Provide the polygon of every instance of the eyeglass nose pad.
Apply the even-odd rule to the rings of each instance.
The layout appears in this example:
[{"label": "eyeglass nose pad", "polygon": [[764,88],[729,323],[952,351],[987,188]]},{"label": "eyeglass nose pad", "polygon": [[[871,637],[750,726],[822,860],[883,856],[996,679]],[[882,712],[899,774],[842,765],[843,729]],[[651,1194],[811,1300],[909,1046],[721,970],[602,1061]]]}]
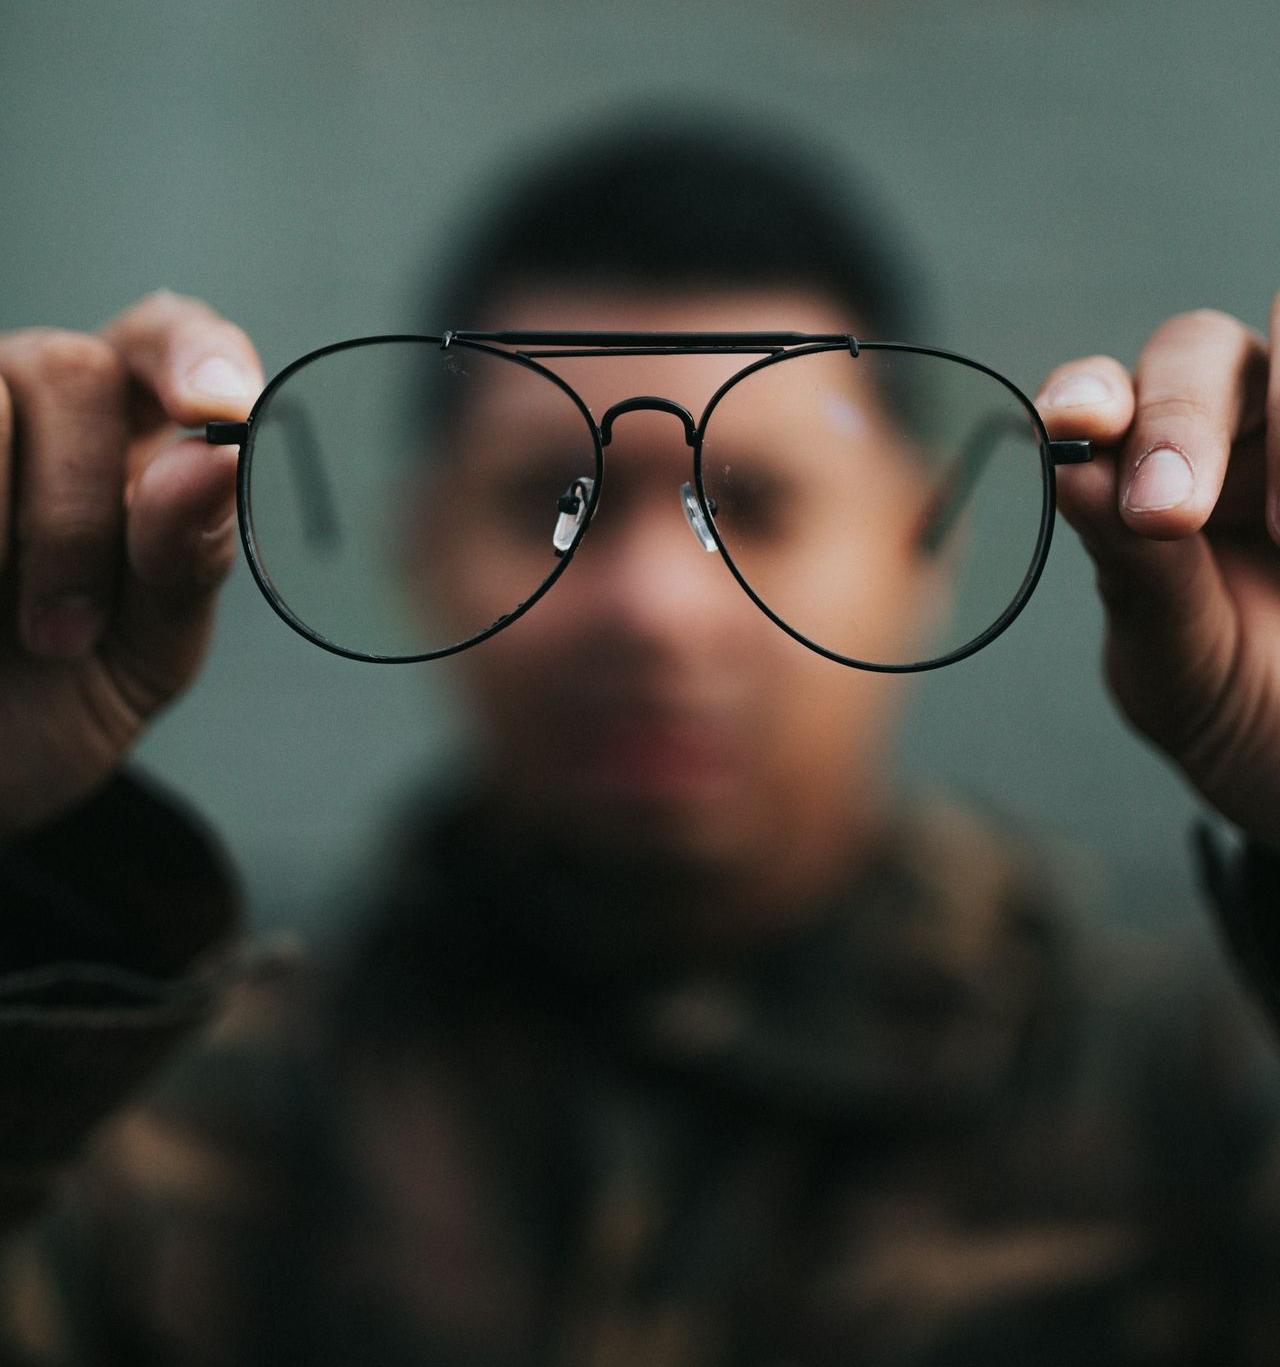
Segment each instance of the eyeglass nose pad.
[{"label": "eyeglass nose pad", "polygon": [[[717,545],[691,483],[687,481],[680,488],[683,509],[690,528],[705,551],[713,552],[718,549]],[[710,510],[714,516],[715,505],[713,500],[708,500]]]},{"label": "eyeglass nose pad", "polygon": [[553,549],[557,557],[562,556],[570,549],[583,522],[594,488],[594,478],[581,477],[574,480],[566,491],[557,501],[558,516],[553,532]]}]

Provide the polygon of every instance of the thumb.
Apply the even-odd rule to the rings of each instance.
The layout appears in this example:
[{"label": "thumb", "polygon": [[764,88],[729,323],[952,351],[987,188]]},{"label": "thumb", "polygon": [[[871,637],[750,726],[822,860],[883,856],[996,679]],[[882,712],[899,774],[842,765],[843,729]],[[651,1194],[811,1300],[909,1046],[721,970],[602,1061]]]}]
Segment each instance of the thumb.
[{"label": "thumb", "polygon": [[127,568],[111,633],[101,647],[120,680],[137,691],[133,702],[144,715],[152,712],[190,682],[203,655],[211,631],[216,591],[234,562],[236,525],[234,501],[236,458],[234,452],[189,437],[158,453],[133,482],[126,519]]},{"label": "thumb", "polygon": [[1120,515],[1118,451],[1097,450],[1089,464],[1058,468],[1058,504],[1094,563],[1098,588],[1107,616],[1106,664],[1109,681],[1125,711],[1139,728],[1175,755],[1187,750],[1223,693],[1236,653],[1238,629],[1234,606],[1206,537],[1198,531],[1172,539],[1155,539],[1132,529]]}]

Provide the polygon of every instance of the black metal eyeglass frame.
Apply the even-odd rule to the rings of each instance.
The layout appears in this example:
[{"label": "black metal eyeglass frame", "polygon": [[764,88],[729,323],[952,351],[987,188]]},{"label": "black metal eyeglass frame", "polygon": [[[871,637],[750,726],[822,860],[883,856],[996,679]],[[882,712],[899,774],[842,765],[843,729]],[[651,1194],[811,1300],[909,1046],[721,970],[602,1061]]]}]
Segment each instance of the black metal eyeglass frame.
[{"label": "black metal eyeglass frame", "polygon": [[[447,331],[440,335],[394,334],[356,338],[327,345],[300,357],[274,376],[259,396],[245,422],[208,422],[205,439],[212,445],[238,445],[237,508],[242,543],[253,577],[270,606],[291,628],[322,649],[347,658],[374,663],[415,663],[446,657],[481,643],[526,613],[563,574],[595,515],[604,481],[604,448],[610,444],[615,420],[626,413],[643,410],[664,412],[679,418],[692,451],[696,508],[685,507],[695,534],[705,541],[704,531],[745,593],[778,628],[821,656],[850,667],[886,673],[908,673],[943,667],[978,652],[1004,631],[1021,612],[1039,580],[1049,552],[1056,509],[1055,466],[1087,462],[1093,455],[1088,441],[1052,441],[1032,401],[1005,376],[975,359],[943,349],[858,338],[848,334],[777,332]],[[904,664],[884,664],[842,655],[805,636],[775,613],[746,580],[721,537],[703,480],[702,445],[708,422],[722,399],[740,382],[764,368],[800,356],[843,349],[856,359],[862,351],[898,352],[955,362],[991,377],[1018,400],[1038,436],[1044,494],[1035,551],[1019,589],[1000,617],[974,639],[938,658]],[[561,512],[575,514],[575,532],[545,580],[529,597],[470,638],[437,650],[408,656],[371,654],[344,647],[320,635],[297,617],[279,595],[260,557],[251,519],[250,490],[255,424],[279,388],[300,369],[328,355],[355,347],[407,343],[473,350],[504,358],[544,376],[570,398],[582,415],[593,442],[596,466],[591,488],[570,490],[561,501]],[[697,420],[684,405],[657,395],[638,395],[615,402],[597,422],[581,396],[543,360],[595,356],[658,356],[732,354],[758,356],[719,385]],[[942,528],[956,515],[992,446],[981,440],[962,451],[937,519]],[[314,436],[304,422],[295,432],[290,455],[306,476],[320,470],[313,450]],[[315,491],[314,518],[332,520],[331,498],[323,487]],[[585,495],[585,506],[570,504]]]}]

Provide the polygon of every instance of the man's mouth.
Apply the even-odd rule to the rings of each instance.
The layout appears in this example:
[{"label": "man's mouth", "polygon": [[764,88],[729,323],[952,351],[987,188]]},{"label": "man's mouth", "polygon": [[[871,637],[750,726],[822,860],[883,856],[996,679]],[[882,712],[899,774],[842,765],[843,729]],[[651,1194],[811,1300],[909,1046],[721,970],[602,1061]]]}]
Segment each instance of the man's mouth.
[{"label": "man's mouth", "polygon": [[557,757],[556,768],[565,782],[585,795],[600,801],[650,805],[714,800],[727,794],[742,768],[728,726],[685,717],[625,709],[622,713],[583,721],[566,752]]}]

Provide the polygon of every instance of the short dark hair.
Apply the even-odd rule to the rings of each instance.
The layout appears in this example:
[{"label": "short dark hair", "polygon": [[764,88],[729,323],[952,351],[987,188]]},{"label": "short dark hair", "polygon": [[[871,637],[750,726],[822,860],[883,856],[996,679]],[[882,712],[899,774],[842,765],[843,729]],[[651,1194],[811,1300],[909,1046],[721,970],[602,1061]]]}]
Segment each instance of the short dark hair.
[{"label": "short dark hair", "polygon": [[904,270],[902,236],[864,189],[855,190],[835,155],[825,155],[807,140],[766,129],[747,130],[742,119],[700,112],[654,115],[651,109],[633,108],[601,130],[566,141],[501,176],[460,231],[452,260],[432,292],[430,331],[495,326],[555,326],[556,319],[496,319],[492,315],[503,295],[524,284],[562,283],[664,289],[757,286],[807,287],[834,301],[863,334],[889,340],[917,340],[919,296],[915,273]]}]

